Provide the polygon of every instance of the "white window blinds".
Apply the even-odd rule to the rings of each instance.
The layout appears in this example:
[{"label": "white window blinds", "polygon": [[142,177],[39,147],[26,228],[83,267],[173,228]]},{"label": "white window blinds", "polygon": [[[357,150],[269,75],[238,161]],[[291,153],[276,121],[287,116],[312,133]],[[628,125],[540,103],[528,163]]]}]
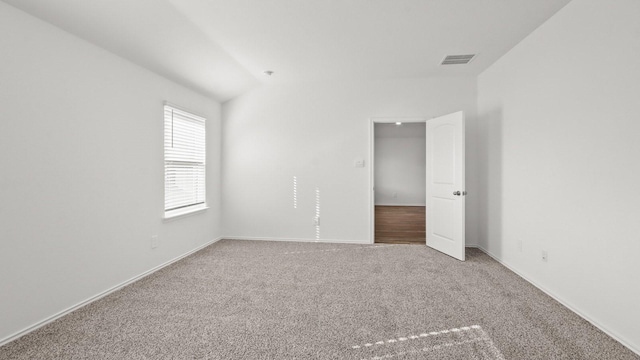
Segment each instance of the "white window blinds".
[{"label": "white window blinds", "polygon": [[177,210],[187,210],[191,207],[205,205],[205,151],[206,147],[205,132],[205,119],[165,104],[164,109],[164,148],[165,170],[165,213]]}]

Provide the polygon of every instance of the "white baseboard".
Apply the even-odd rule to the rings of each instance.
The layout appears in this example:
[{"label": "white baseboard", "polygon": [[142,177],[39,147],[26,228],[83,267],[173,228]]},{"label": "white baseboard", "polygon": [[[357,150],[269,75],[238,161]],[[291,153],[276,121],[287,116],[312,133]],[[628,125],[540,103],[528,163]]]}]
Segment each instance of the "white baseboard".
[{"label": "white baseboard", "polygon": [[332,239],[314,239],[296,238],[262,237],[240,236],[224,236],[223,239],[234,240],[247,240],[270,241],[298,242],[328,243],[333,243],[356,244],[371,244],[370,240],[354,240]]},{"label": "white baseboard", "polygon": [[405,203],[386,203],[384,204],[375,204],[375,206],[392,206],[396,207],[397,206],[416,207],[425,207],[426,205],[422,203],[413,203],[409,204]]},{"label": "white baseboard", "polygon": [[532,280],[498,257],[479,245],[468,246],[469,247],[474,247],[479,249],[499,263],[525,280],[557,301],[561,304],[599,329],[612,338],[619,342],[630,350],[640,356],[640,349],[631,344],[626,338],[600,324],[579,310],[575,306],[558,295]]},{"label": "white baseboard", "polygon": [[106,296],[151,274],[190,255],[222,239],[222,237],[219,237],[196,248],[140,274],[102,292],[79,303],[40,321],[28,327],[0,340],[0,347],[46,325],[72,312],[81,308]]},{"label": "white baseboard", "polygon": [[[323,239],[315,240],[317,239],[293,238],[265,237],[239,236],[224,236],[223,239],[233,240],[266,241],[273,241],[296,242],[302,242],[325,243],[333,243],[356,244],[372,244],[371,240],[355,240],[333,239]],[[481,248],[475,244],[464,245],[467,248]]]}]

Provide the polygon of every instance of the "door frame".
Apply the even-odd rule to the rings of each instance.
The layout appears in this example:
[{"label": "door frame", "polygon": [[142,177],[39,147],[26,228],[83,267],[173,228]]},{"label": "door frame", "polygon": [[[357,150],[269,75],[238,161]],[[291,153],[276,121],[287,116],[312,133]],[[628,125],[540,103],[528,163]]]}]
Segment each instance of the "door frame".
[{"label": "door frame", "polygon": [[[374,133],[376,123],[394,123],[398,122],[407,123],[425,123],[431,118],[423,117],[371,117],[369,122],[370,132],[369,140],[370,145],[369,156],[370,171],[369,178],[369,197],[370,219],[370,244],[375,244],[375,131]],[[425,246],[426,244],[426,235],[425,237]]]}]

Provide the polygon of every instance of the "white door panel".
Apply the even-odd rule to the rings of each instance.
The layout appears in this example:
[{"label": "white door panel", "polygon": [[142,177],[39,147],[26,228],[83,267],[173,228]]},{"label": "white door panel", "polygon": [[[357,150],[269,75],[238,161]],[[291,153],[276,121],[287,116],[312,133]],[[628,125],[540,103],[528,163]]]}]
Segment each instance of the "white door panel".
[{"label": "white door panel", "polygon": [[465,224],[464,213],[465,209],[464,158],[464,144],[465,140],[464,127],[464,112],[457,112],[427,121],[426,132],[427,142],[426,163],[426,213],[427,245],[435,249],[460,260],[465,261]]}]

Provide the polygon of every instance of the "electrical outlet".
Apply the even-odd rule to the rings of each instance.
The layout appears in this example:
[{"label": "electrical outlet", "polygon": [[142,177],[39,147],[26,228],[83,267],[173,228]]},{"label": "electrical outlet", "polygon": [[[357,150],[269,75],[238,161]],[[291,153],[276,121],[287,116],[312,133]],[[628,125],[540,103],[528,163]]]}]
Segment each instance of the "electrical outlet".
[{"label": "electrical outlet", "polygon": [[546,250],[543,250],[541,254],[541,258],[543,262],[547,262],[548,260],[548,254]]},{"label": "electrical outlet", "polygon": [[151,248],[153,249],[157,248],[159,244],[158,239],[158,235],[152,235],[151,238]]}]

